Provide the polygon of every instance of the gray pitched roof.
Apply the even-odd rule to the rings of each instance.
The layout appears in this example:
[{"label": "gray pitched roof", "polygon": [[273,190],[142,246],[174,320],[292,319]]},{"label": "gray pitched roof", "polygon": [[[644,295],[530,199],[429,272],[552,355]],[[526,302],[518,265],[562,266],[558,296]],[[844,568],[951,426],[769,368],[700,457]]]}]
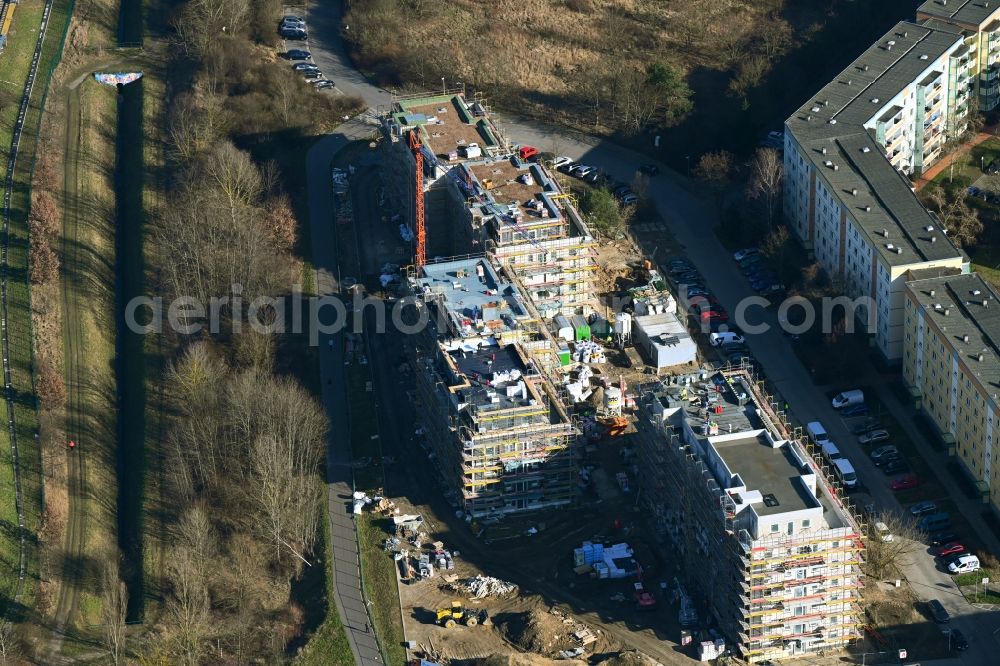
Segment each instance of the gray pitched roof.
[{"label": "gray pitched roof", "polygon": [[918,13],[971,25],[980,25],[1000,9],[1000,2],[985,0],[926,0],[917,9]]},{"label": "gray pitched roof", "polygon": [[959,257],[960,253],[939,230],[940,222],[919,203],[908,179],[893,168],[882,149],[863,126],[891,99],[919,76],[934,60],[947,53],[960,39],[959,35],[908,22],[900,22],[808,101],[786,121],[786,125],[819,175],[831,186],[833,193],[851,212],[887,264],[893,266]]}]

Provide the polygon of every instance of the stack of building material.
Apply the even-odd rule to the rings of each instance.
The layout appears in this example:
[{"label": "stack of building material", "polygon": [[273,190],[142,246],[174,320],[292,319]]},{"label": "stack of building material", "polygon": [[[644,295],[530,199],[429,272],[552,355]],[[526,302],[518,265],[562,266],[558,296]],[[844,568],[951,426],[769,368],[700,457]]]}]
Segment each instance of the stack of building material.
[{"label": "stack of building material", "polygon": [[436,550],[434,556],[438,570],[450,570],[454,569],[454,564],[452,554],[446,550]]},{"label": "stack of building material", "polygon": [[596,343],[589,341],[580,341],[575,344],[573,356],[573,360],[586,364],[593,363],[601,364],[606,362],[606,358],[603,347]]},{"label": "stack of building material", "polygon": [[602,562],[604,558],[604,548],[603,544],[595,544],[590,541],[584,541],[581,548],[574,549],[574,562],[575,566],[592,565],[598,562]]},{"label": "stack of building material", "polygon": [[489,597],[499,597],[508,595],[517,591],[518,587],[516,584],[510,583],[496,578],[480,575],[467,580],[465,586],[468,593],[471,597],[479,599]]},{"label": "stack of building material", "polygon": [[425,553],[420,555],[418,561],[418,575],[420,579],[423,579],[433,577],[434,568],[429,555]]},{"label": "stack of building material", "polygon": [[713,641],[702,641],[699,645],[698,652],[700,661],[710,661],[722,657],[726,650],[725,641],[722,639],[717,639]]}]

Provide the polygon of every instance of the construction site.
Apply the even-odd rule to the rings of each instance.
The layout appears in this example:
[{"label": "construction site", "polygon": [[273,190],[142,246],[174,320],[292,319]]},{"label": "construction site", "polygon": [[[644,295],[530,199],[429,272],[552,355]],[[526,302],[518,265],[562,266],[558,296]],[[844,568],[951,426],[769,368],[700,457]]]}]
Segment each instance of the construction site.
[{"label": "construction site", "polygon": [[[382,193],[403,243],[412,245],[414,262],[405,272],[397,295],[412,298],[429,323],[403,342],[416,430],[408,450],[418,446],[423,453],[400,484],[411,491],[392,497],[395,515],[421,516],[420,527],[387,529],[386,549],[397,561],[404,629],[412,655],[447,662],[529,654],[535,664],[549,659],[594,661],[596,655],[622,655],[628,664],[735,658],[750,662],[806,655],[846,646],[858,637],[862,524],[830,478],[777,413],[748,365],[706,364],[716,353],[701,348],[688,327],[689,311],[631,239],[596,239],[590,232],[566,186],[535,157],[537,149],[509,144],[482,97],[468,101],[460,90],[440,94],[398,99],[382,117],[384,164]],[[427,493],[428,479],[441,491]]]},{"label": "construction site", "polygon": [[736,644],[738,657],[752,663],[845,647],[861,637],[861,596],[864,528],[862,517],[842,497],[840,488],[828,471],[782,423],[781,416],[748,369],[726,370],[665,382],[642,395],[638,422],[641,484],[654,528],[682,567],[684,583],[692,599],[687,619],[692,625],[709,620]]}]

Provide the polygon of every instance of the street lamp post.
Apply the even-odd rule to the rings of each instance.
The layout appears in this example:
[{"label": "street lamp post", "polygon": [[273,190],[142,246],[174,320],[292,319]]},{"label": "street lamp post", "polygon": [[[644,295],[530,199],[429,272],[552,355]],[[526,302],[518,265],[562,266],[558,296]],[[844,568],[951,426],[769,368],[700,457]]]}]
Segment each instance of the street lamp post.
[{"label": "street lamp post", "polygon": [[446,94],[447,91],[446,86],[445,77],[442,76],[441,78],[443,94]]}]

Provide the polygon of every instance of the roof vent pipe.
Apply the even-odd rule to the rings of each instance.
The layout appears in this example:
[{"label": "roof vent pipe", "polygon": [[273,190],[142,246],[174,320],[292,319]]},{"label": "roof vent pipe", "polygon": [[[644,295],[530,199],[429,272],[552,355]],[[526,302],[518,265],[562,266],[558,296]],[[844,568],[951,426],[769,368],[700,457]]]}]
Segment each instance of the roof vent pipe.
[{"label": "roof vent pipe", "polygon": [[930,297],[934,297],[936,293],[936,290],[933,289],[929,291],[929,295]]},{"label": "roof vent pipe", "polygon": [[852,188],[851,193],[853,196],[857,196],[858,192],[857,188]]},{"label": "roof vent pipe", "polygon": [[936,243],[936,236],[931,236],[930,238],[930,242],[932,243]]},{"label": "roof vent pipe", "polygon": [[983,301],[982,299],[982,306],[985,308],[989,307],[988,306],[988,300],[984,299]]},{"label": "roof vent pipe", "polygon": [[969,341],[969,336],[970,335],[966,334],[964,335],[963,336],[963,342],[968,343]]},{"label": "roof vent pipe", "polygon": [[984,355],[981,351],[977,356],[977,360],[981,363],[984,359]]}]

